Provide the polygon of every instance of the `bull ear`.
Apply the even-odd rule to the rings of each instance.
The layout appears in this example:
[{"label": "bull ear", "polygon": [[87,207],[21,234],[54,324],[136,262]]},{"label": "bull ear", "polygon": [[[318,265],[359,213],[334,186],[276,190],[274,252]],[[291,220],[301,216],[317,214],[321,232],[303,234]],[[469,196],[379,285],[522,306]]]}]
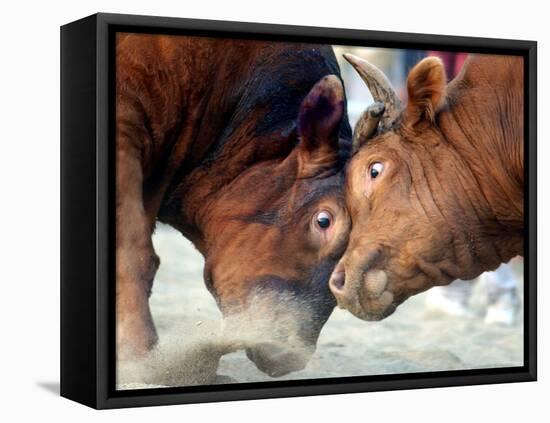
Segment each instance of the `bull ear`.
[{"label": "bull ear", "polygon": [[413,127],[422,122],[434,122],[437,111],[443,103],[445,97],[446,77],[443,63],[438,57],[428,57],[419,62],[410,72],[407,81],[407,87],[409,100],[406,108],[405,121],[406,124]]},{"label": "bull ear", "polygon": [[301,104],[298,117],[299,153],[300,160],[303,164],[302,169],[312,171],[316,168],[330,166],[338,159],[339,139],[339,131],[344,112],[344,92],[342,83],[336,75],[327,75],[315,84]]}]

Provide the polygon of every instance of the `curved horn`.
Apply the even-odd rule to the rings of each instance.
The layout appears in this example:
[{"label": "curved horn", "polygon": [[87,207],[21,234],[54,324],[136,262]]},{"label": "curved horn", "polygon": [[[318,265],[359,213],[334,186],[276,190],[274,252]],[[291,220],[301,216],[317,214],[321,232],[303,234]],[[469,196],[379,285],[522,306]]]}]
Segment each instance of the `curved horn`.
[{"label": "curved horn", "polygon": [[380,125],[382,130],[390,129],[402,110],[401,102],[390,82],[381,70],[367,61],[349,53],[342,55],[354,68],[359,74],[368,87],[375,101],[383,104],[386,110],[380,120]]},{"label": "curved horn", "polygon": [[353,132],[352,153],[353,154],[358,151],[362,144],[363,144],[376,132],[381,118],[385,110],[384,104],[380,102],[376,102],[367,107],[367,108],[362,114],[357,123]]}]

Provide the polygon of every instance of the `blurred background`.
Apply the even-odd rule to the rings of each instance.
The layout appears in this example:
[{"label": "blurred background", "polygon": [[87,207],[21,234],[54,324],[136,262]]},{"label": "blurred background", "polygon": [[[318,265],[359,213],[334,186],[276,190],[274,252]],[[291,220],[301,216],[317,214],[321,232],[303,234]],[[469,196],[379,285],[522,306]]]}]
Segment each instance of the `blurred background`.
[{"label": "blurred background", "polygon": [[[304,370],[277,379],[300,379],[483,368],[523,366],[523,259],[515,258],[509,264],[501,266],[497,271],[484,274],[474,281],[457,281],[446,287],[437,287],[408,300],[390,317],[380,322],[363,322],[345,311],[336,309],[322,331],[314,357]],[[221,315],[212,297],[205,288],[202,275],[203,259],[188,240],[166,225],[158,224],[153,240],[157,252],[161,259],[161,265],[155,279],[151,301],[151,307],[161,342],[174,342],[183,347],[191,347],[194,341],[214,334],[221,320]],[[342,57],[342,53],[349,52],[364,58],[379,67],[389,78],[402,99],[406,100],[406,77],[409,70],[426,55],[437,55],[443,59],[450,80],[459,71],[467,54],[404,50],[334,46],[346,88],[349,118],[352,128],[362,111],[373,101],[369,91],[350,65]],[[217,373],[226,376],[223,383],[274,380],[258,370],[242,351],[223,356]],[[125,388],[142,388],[138,383]],[[171,363],[166,363],[166,372],[170,371]]]}]

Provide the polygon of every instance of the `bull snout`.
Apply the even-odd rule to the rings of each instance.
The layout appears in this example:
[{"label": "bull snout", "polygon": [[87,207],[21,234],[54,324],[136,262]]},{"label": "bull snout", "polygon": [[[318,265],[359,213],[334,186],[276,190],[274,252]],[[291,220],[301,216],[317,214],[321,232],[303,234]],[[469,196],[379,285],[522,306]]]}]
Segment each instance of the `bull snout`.
[{"label": "bull snout", "polygon": [[276,286],[272,280],[270,285],[266,286],[251,293],[246,307],[231,313],[225,308],[226,314],[223,321],[223,329],[224,337],[245,350],[248,358],[255,364],[258,369],[272,377],[278,377],[305,368],[314,353],[320,331],[334,307],[334,301],[326,284],[327,273],[325,277],[324,288],[326,292],[326,298],[313,295],[308,290],[309,296]]},{"label": "bull snout", "polygon": [[396,305],[394,299],[394,295],[391,291],[387,273],[377,267],[382,255],[382,249],[377,246],[350,253],[346,253],[334,269],[329,281],[329,287],[335,297],[340,308],[346,309],[359,318],[369,321],[380,320],[390,315],[395,311]]},{"label": "bull snout", "polygon": [[274,343],[260,343],[246,350],[247,357],[254,362],[258,369],[272,377],[278,377],[305,368],[313,353],[314,348],[294,347],[287,345],[281,345]]}]

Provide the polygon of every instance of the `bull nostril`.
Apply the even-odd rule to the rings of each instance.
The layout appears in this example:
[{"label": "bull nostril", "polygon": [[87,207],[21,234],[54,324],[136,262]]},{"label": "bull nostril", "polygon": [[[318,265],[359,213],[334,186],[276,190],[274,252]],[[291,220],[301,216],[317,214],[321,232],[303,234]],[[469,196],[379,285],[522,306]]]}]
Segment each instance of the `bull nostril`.
[{"label": "bull nostril", "polygon": [[340,293],[344,290],[345,282],[345,272],[343,271],[337,271],[335,270],[332,274],[329,281],[329,285],[333,293]]}]

